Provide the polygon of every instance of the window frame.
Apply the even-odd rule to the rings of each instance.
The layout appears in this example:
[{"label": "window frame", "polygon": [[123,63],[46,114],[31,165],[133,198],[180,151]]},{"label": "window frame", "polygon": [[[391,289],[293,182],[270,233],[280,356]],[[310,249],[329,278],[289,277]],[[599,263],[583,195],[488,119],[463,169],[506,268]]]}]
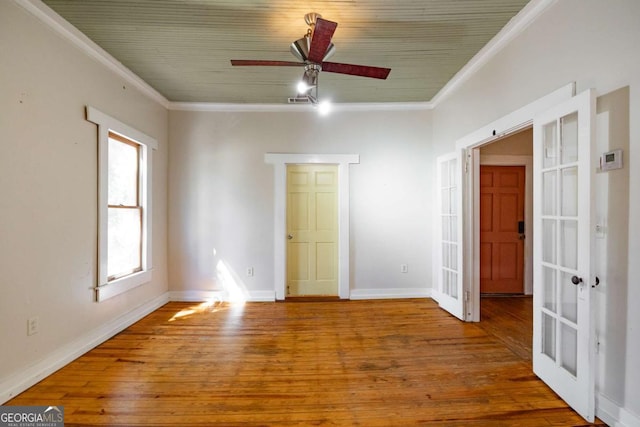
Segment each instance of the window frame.
[{"label": "window frame", "polygon": [[[136,129],[90,106],[86,106],[86,119],[98,126],[98,249],[97,282],[94,288],[96,301],[100,302],[150,282],[152,277],[152,152],[159,146],[155,139]],[[107,275],[108,235],[108,153],[110,133],[119,136],[138,145],[140,158],[139,171],[139,202],[142,208],[142,270],[110,281]]]}]

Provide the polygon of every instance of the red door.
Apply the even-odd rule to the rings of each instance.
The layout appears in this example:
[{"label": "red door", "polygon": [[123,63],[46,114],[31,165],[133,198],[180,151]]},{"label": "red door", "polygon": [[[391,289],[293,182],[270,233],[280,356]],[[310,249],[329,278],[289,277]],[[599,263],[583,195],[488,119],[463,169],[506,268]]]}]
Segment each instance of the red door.
[{"label": "red door", "polygon": [[523,294],[524,290],[523,274],[524,268],[524,209],[525,187],[525,166],[480,166],[480,289],[482,293]]}]

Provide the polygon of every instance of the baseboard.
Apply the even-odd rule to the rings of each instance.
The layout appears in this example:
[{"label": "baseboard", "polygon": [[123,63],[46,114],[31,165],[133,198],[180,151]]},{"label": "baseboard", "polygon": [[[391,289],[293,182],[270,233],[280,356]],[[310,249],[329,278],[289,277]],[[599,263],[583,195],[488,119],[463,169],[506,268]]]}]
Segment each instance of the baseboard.
[{"label": "baseboard", "polygon": [[354,300],[375,299],[395,299],[418,298],[427,298],[431,297],[431,288],[404,288],[402,289],[394,288],[388,289],[352,289],[350,295],[350,299]]},{"label": "baseboard", "polygon": [[275,302],[276,298],[275,290],[270,290],[266,291],[262,290],[253,290],[249,292],[249,297],[248,301],[255,302]]},{"label": "baseboard", "polygon": [[225,296],[224,292],[220,291],[199,291],[191,290],[189,291],[169,291],[169,297],[170,301],[183,302],[200,302],[212,300],[223,301],[225,300]]},{"label": "baseboard", "polygon": [[[228,301],[229,297],[227,293],[223,291],[202,291],[193,290],[189,291],[173,291],[169,292],[169,297],[171,301],[190,302],[196,302],[212,300],[224,301]],[[251,290],[246,297],[246,302],[271,302],[275,301],[275,291],[261,291]]]},{"label": "baseboard", "polygon": [[597,394],[596,411],[596,416],[599,418],[611,427],[640,427],[640,416],[636,415],[621,407],[617,404],[603,395],[601,394]]},{"label": "baseboard", "polygon": [[169,294],[165,293],[71,342],[57,349],[44,359],[27,369],[6,379],[0,383],[0,404],[4,403],[68,364],[88,351],[94,348],[160,307],[169,302]]},{"label": "baseboard", "polygon": [[[406,288],[402,289],[392,288],[390,289],[356,289],[351,291],[350,295],[350,299],[354,300],[375,299],[395,299],[418,298],[427,298],[431,297],[431,288]],[[191,302],[198,302],[211,300],[228,301],[228,295],[223,291],[202,291],[193,290],[189,291],[173,291],[169,292],[170,301]],[[251,290],[246,297],[246,302],[272,302],[276,300],[275,295],[275,291]]]}]

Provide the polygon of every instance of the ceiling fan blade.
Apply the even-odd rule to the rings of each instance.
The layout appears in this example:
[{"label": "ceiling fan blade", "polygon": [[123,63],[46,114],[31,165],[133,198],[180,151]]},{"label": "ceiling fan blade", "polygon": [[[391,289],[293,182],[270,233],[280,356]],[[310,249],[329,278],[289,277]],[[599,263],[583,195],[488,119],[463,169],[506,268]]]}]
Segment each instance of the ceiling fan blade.
[{"label": "ceiling fan blade", "polygon": [[392,69],[384,68],[340,63],[326,62],[322,62],[322,71],[358,76],[381,79],[386,79]]},{"label": "ceiling fan blade", "polygon": [[324,58],[338,24],[336,22],[325,20],[321,18],[317,18],[314,29],[310,48],[308,56],[309,61],[316,63],[321,63]]},{"label": "ceiling fan blade", "polygon": [[304,66],[304,63],[289,61],[264,60],[233,60],[232,58],[231,63],[232,66]]}]

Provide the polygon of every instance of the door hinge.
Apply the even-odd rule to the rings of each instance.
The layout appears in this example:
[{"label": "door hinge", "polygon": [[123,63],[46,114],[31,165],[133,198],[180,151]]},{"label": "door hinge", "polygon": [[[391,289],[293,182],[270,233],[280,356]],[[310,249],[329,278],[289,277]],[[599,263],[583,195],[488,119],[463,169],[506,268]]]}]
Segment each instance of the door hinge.
[{"label": "door hinge", "polygon": [[465,302],[469,302],[470,298],[470,291],[464,291],[464,300]]}]

